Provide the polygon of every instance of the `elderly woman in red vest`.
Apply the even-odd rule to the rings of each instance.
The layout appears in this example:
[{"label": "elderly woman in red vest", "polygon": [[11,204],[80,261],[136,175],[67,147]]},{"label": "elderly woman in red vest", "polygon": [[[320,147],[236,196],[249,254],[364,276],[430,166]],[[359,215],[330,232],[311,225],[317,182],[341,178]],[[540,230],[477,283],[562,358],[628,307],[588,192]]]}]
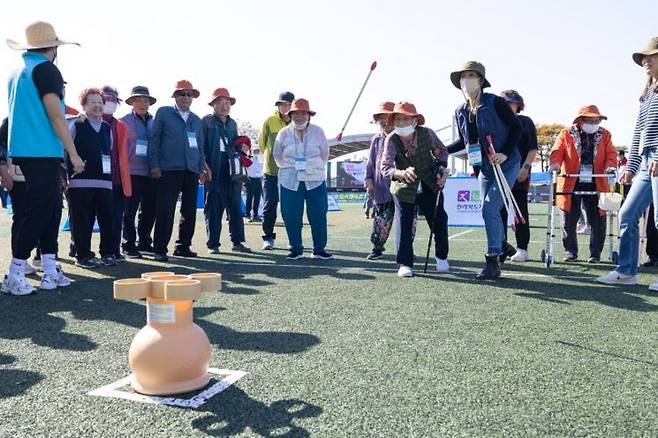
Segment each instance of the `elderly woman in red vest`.
[{"label": "elderly woman in red vest", "polygon": [[[550,153],[550,170],[568,174],[580,174],[579,177],[558,178],[557,192],[575,192],[588,191],[605,192],[609,191],[608,177],[591,177],[592,174],[615,173],[618,155],[612,143],[610,132],[600,126],[600,122],[608,118],[601,114],[595,105],[589,105],[581,108],[573,122],[572,126],[561,131]],[[565,254],[564,260],[568,262],[576,261],[578,257],[578,246],[576,228],[581,212],[581,201],[584,206],[588,221],[592,230],[590,236],[590,263],[600,262],[600,255],[604,245],[606,222],[605,211],[598,209],[598,196],[590,195],[557,195],[556,204],[561,210],[562,224],[562,237]]]}]

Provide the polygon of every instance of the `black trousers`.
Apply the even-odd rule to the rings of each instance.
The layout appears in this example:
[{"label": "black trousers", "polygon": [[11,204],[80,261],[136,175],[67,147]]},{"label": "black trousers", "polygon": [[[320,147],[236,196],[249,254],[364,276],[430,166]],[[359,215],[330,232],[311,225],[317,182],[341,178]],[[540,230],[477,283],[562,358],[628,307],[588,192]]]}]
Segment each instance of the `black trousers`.
[{"label": "black trousers", "polygon": [[261,197],[262,189],[262,178],[249,178],[249,181],[246,186],[247,191],[246,202],[246,216],[254,218],[259,216],[259,209]]},{"label": "black trousers", "polygon": [[400,201],[401,213],[400,227],[401,233],[399,246],[396,260],[398,264],[405,265],[413,268],[414,256],[413,250],[414,230],[413,224],[416,206],[421,210],[428,224],[430,230],[434,229],[435,255],[441,259],[447,259],[449,250],[448,229],[448,218],[443,205],[444,201],[443,195],[441,192],[436,214],[437,221],[433,225],[434,209],[437,195],[430,190],[424,183],[422,193],[417,194],[415,203],[413,204]]},{"label": "black trousers", "polygon": [[[605,216],[600,215],[598,207],[598,196],[588,195],[581,196],[571,195],[571,207],[570,212],[560,211],[562,222],[562,236],[563,246],[565,250],[570,252],[574,255],[578,256],[578,246],[576,229],[581,213],[581,202],[584,207],[588,222],[591,227],[590,241],[589,248],[591,257],[600,257],[605,241],[606,236],[605,232],[607,220]],[[582,184],[578,183],[573,191],[595,191],[595,184]]]},{"label": "black trousers", "polygon": [[[525,224],[516,224],[515,229],[515,234],[517,246],[518,249],[527,250],[530,239],[530,231],[528,207],[528,190],[529,186],[524,183],[520,184],[517,182],[512,189],[512,193],[519,207],[521,213],[525,220]],[[505,231],[505,238],[507,241],[507,234],[508,228],[507,224],[508,218],[506,209],[503,207],[501,210],[501,216]]]},{"label": "black trousers", "polygon": [[100,230],[100,244],[99,251],[101,256],[114,255],[115,232],[114,225],[113,195],[111,189],[91,188],[68,188],[72,240],[75,242],[77,260],[83,260],[91,256],[91,240],[94,224],[97,219]]},{"label": "black trousers", "polygon": [[216,248],[220,246],[220,240],[224,210],[227,212],[229,223],[229,229],[230,239],[233,244],[238,244],[245,241],[243,216],[241,212],[241,200],[242,182],[227,181],[223,181],[218,184],[214,184],[211,189],[207,189],[205,196],[205,201],[204,210],[206,229],[208,239],[206,244],[208,248]]},{"label": "black trousers", "polygon": [[22,158],[14,162],[20,166],[25,177],[24,216],[14,229],[12,225],[12,233],[17,236],[12,238],[12,256],[18,259],[27,260],[32,250],[39,244],[43,254],[57,254],[57,241],[62,211],[61,158]]},{"label": "black trousers", "polygon": [[647,220],[646,233],[646,255],[653,259],[658,259],[658,231],[656,228],[654,217],[654,207],[653,202],[649,208],[649,212]]},{"label": "black trousers", "polygon": [[194,234],[196,218],[196,210],[199,175],[190,171],[183,171],[162,171],[162,176],[158,179],[157,188],[156,215],[153,246],[156,254],[167,254],[168,246],[171,239],[173,228],[176,204],[180,193],[181,203],[178,239],[176,243],[176,248],[189,248]]},{"label": "black trousers", "polygon": [[279,200],[279,195],[278,178],[279,177],[265,174],[263,181],[263,198],[264,202],[262,230],[263,230],[263,240],[275,239],[277,234],[273,232],[277,217],[277,211]]},{"label": "black trousers", "polygon": [[[152,245],[151,233],[155,222],[157,191],[157,180],[147,176],[143,176],[131,175],[132,191],[132,196],[126,199],[124,215],[123,216],[123,250],[135,249],[136,245],[137,235],[139,238],[139,246],[148,247]],[[139,209],[137,231],[135,228],[135,219]]]}]

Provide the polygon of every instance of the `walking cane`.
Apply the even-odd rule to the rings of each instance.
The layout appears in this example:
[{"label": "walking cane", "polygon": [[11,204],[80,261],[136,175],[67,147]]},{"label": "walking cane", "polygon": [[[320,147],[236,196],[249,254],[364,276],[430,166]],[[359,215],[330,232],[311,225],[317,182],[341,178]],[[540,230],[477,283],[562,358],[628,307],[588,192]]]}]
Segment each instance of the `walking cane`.
[{"label": "walking cane", "polygon": [[352,107],[342,128],[340,132],[336,138],[337,142],[342,140],[343,133],[346,127],[361,96],[370,77],[372,73],[377,66],[377,62],[375,61],[370,65],[370,70],[362,86]]},{"label": "walking cane", "polygon": [[[442,194],[442,189],[438,190],[438,191],[434,207],[432,223],[430,229],[430,234],[429,238],[428,243],[423,273],[427,273],[427,269],[428,265],[429,257],[432,241],[437,220],[437,215],[440,198]],[[441,166],[437,170],[437,176],[444,176],[445,172],[445,168]]]}]

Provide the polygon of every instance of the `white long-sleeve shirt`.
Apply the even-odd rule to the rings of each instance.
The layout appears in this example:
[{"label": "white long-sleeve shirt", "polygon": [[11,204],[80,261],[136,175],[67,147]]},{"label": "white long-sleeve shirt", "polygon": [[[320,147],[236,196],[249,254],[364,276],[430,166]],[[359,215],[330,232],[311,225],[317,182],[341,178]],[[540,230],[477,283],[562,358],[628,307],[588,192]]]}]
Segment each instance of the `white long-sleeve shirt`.
[{"label": "white long-sleeve shirt", "polygon": [[[303,141],[299,137],[292,124],[279,131],[274,146],[273,156],[279,168],[278,177],[280,185],[289,190],[297,191],[301,180],[305,183],[307,190],[314,189],[326,181],[327,164],[329,153],[328,142],[323,130],[319,127],[309,123]],[[296,167],[297,159],[304,159],[304,171],[299,171]]]}]

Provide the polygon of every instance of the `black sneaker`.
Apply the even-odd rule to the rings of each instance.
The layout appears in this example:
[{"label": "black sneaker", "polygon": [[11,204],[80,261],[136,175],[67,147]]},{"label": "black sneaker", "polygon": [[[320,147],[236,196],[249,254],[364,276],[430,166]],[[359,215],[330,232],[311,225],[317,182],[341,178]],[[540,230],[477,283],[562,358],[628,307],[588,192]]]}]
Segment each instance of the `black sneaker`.
[{"label": "black sneaker", "polygon": [[87,269],[95,269],[103,265],[103,263],[98,259],[94,257],[91,256],[81,260],[77,260],[75,263],[76,266],[81,267]]},{"label": "black sneaker", "polygon": [[219,247],[208,248],[208,253],[214,255],[220,254],[220,252]]},{"label": "black sneaker", "polygon": [[130,249],[124,250],[124,256],[130,259],[138,259],[143,257],[141,253],[141,252],[134,248],[132,249]]},{"label": "black sneaker", "polygon": [[161,262],[168,262],[169,259],[167,255],[165,254],[159,254],[155,253],[154,256],[154,261]]},{"label": "black sneaker", "polygon": [[369,260],[377,260],[383,258],[383,252],[379,250],[373,250],[366,258]]},{"label": "black sneaker", "polygon": [[289,251],[291,252],[287,255],[286,259],[293,260],[299,259],[303,258],[303,252],[301,251]]},{"label": "black sneaker", "polygon": [[241,243],[234,243],[232,247],[232,251],[237,252],[247,253],[251,253],[253,251],[252,250]]},{"label": "black sneaker", "polygon": [[312,258],[317,259],[328,260],[333,258],[333,255],[329,253],[324,250],[320,251],[314,252],[313,251]]},{"label": "black sneaker", "polygon": [[121,254],[115,254],[114,256],[117,263],[121,263],[126,261],[126,258]]},{"label": "black sneaker", "polygon": [[600,261],[600,257],[595,257],[593,256],[588,259],[588,263],[593,263],[591,264],[599,263]]},{"label": "black sneaker", "polygon": [[179,257],[192,258],[197,257],[197,253],[196,253],[192,251],[188,248],[183,247],[179,247],[174,250],[174,251],[173,255]]},{"label": "black sneaker", "polygon": [[102,256],[100,260],[103,265],[106,266],[115,266],[117,265],[117,261],[115,256],[113,255],[104,255],[106,256]]},{"label": "black sneaker", "polygon": [[151,255],[156,254],[152,245],[138,245],[137,247],[137,251],[141,252],[143,254]]}]

